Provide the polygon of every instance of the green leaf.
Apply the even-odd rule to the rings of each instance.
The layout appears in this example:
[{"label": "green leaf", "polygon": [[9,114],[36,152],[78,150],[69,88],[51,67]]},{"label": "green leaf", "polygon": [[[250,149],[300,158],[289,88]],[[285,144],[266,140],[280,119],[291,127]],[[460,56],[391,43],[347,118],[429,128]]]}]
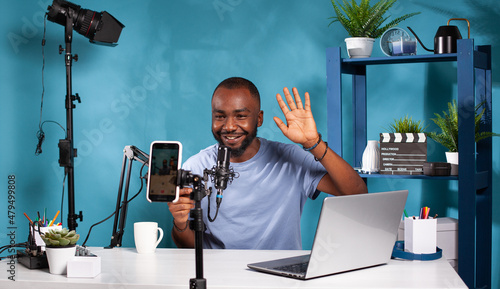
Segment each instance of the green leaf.
[{"label": "green leaf", "polygon": [[60,239],[59,241],[59,245],[62,246],[66,246],[70,244],[70,240],[68,239]]},{"label": "green leaf", "polygon": [[60,244],[61,243],[57,240],[49,239],[49,241],[50,245],[47,243],[45,244],[49,246],[59,246]]}]

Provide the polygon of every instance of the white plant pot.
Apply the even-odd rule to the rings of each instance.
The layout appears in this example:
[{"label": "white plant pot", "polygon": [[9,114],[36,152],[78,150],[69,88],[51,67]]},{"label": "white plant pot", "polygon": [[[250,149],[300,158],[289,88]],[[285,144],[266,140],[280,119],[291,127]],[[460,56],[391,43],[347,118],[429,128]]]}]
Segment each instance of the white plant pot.
[{"label": "white plant pot", "polygon": [[76,245],[71,247],[46,247],[46,251],[47,259],[49,267],[49,272],[52,274],[67,274],[67,264],[69,260],[75,256],[76,250]]},{"label": "white plant pot", "polygon": [[447,162],[449,163],[458,165],[458,152],[445,152]]},{"label": "white plant pot", "polygon": [[451,170],[450,175],[455,176],[453,175],[458,175],[458,165],[459,159],[458,152],[445,152],[447,162],[451,164]]},{"label": "white plant pot", "polygon": [[363,37],[350,37],[352,38],[347,38],[345,39],[347,51],[350,58],[364,58],[369,57],[371,56],[375,39],[371,38]]}]

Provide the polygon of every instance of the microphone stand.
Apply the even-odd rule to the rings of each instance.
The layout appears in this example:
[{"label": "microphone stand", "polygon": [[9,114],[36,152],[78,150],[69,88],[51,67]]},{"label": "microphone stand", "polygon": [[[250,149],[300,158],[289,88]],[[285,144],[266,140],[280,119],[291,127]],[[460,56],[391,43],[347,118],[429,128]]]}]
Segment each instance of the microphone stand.
[{"label": "microphone stand", "polygon": [[[149,155],[134,146],[125,146],[124,151],[120,180],[117,197],[114,221],[110,245],[103,248],[109,249],[122,246],[122,238],[124,233],[128,204],[128,196],[132,165],[134,160],[146,165],[148,165]],[[126,180],[125,177],[125,171],[127,171]],[[125,184],[125,190],[123,191],[124,182]],[[122,192],[124,193],[122,201]],[[127,166],[127,159],[128,161],[128,169]]]}]

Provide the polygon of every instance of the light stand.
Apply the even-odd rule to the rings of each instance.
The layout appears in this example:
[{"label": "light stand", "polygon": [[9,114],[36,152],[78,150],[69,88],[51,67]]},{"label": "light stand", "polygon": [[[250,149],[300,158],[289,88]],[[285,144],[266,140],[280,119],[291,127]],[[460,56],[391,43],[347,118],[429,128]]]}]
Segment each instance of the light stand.
[{"label": "light stand", "polygon": [[74,147],[73,134],[73,110],[75,106],[73,103],[76,99],[80,104],[81,100],[78,94],[72,96],[72,60],[78,61],[78,55],[72,55],[71,46],[73,35],[73,29],[90,40],[91,43],[115,47],[124,25],[117,20],[111,15],[105,11],[99,12],[81,8],[80,6],[64,0],[54,0],[51,6],[48,6],[47,18],[49,21],[57,23],[65,27],[65,50],[59,45],[59,53],[65,52],[66,78],[66,97],[65,101],[66,115],[66,138],[59,141],[59,151],[60,155],[59,162],[60,166],[65,168],[65,173],[68,179],[68,229],[75,230],[78,225],[76,219],[84,220],[81,210],[78,215],[75,214],[74,183],[74,158],[77,157],[77,151]]},{"label": "light stand", "polygon": [[60,154],[59,165],[65,168],[65,173],[68,179],[68,226],[69,230],[74,230],[78,225],[76,221],[78,219],[83,220],[83,216],[81,210],[78,216],[75,213],[74,190],[74,159],[77,155],[77,151],[74,147],[73,138],[73,110],[75,106],[73,103],[76,99],[80,104],[81,100],[78,94],[72,96],[72,64],[73,58],[76,62],[78,58],[78,55],[73,56],[71,50],[73,27],[72,15],[73,11],[70,9],[66,15],[65,36],[65,49],[60,46],[59,51],[60,55],[65,50],[66,81],[66,97],[65,101],[66,115],[66,139],[60,140],[59,144]]}]

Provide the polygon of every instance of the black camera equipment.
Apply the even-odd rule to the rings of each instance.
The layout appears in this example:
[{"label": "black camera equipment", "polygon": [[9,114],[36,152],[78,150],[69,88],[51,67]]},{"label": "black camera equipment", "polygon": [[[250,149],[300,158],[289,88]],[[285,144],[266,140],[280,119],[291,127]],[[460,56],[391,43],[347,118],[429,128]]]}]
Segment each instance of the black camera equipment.
[{"label": "black camera equipment", "polygon": [[[217,213],[221,202],[223,192],[232,181],[235,176],[233,169],[229,165],[231,148],[220,145],[218,151],[217,165],[214,165],[212,169],[204,169],[203,177],[193,174],[189,171],[180,169],[175,184],[181,188],[192,186],[192,191],[190,198],[195,201],[195,206],[190,212],[190,229],[194,231],[195,235],[195,248],[196,278],[191,279],[189,288],[193,289],[200,288],[206,288],[206,280],[203,276],[203,233],[205,230],[205,225],[203,221],[203,212],[201,206],[201,200],[206,196],[210,197],[212,187],[207,188],[209,176],[217,191]],[[134,146],[125,146],[124,152],[122,168],[117,198],[116,209],[114,214],[115,218],[111,240],[111,244],[107,248],[121,247],[122,239],[124,231],[128,204],[128,193],[132,164],[134,160],[141,162],[144,165],[148,165],[149,155]],[[212,219],[208,210],[208,219],[213,222],[217,215]],[[122,197],[122,190],[125,185],[124,195]],[[128,172],[125,179],[125,171]],[[128,170],[127,167],[127,159],[128,161]]]},{"label": "black camera equipment", "polygon": [[64,26],[68,25],[68,20],[70,21],[75,31],[89,39],[90,42],[96,44],[112,46],[116,46],[120,35],[124,25],[107,12],[106,11],[98,12],[87,9],[81,9],[81,6],[62,0],[54,0],[52,5],[48,7],[48,20],[52,22],[57,23]]},{"label": "black camera equipment", "polygon": [[80,34],[90,39],[90,43],[112,46],[116,46],[116,43],[124,26],[112,16],[106,12],[97,12],[86,9],[81,9],[80,6],[64,0],[54,0],[51,6],[48,6],[47,19],[52,22],[59,24],[65,27],[65,50],[59,45],[59,54],[65,53],[66,79],[66,97],[65,101],[66,115],[66,138],[61,140],[58,145],[60,152],[59,162],[60,166],[65,168],[65,173],[68,179],[68,223],[67,225],[70,230],[75,230],[77,226],[77,219],[83,220],[83,216],[81,210],[78,215],[75,214],[74,177],[74,158],[77,157],[77,151],[74,147],[73,132],[73,110],[75,107],[74,101],[82,102],[78,94],[72,95],[72,74],[71,69],[73,60],[78,61],[78,55],[73,56],[71,48],[73,28]]},{"label": "black camera equipment", "polygon": [[[222,200],[223,192],[232,181],[235,176],[233,169],[229,167],[231,150],[228,146],[219,145],[218,151],[217,164],[210,170],[205,168],[203,179],[199,175],[194,175],[189,171],[181,170],[178,175],[177,184],[182,188],[188,186],[192,186],[191,199],[195,201],[195,206],[190,212],[190,229],[195,232],[195,249],[196,271],[196,278],[190,279],[190,289],[201,288],[206,288],[206,280],[203,276],[203,233],[205,230],[205,225],[202,218],[203,214],[201,206],[201,201],[206,195],[208,198],[208,217],[209,221],[213,222],[217,216],[220,204]],[[211,188],[205,188],[210,175],[212,182],[217,191],[217,211],[213,219],[210,216],[210,202]]]}]

